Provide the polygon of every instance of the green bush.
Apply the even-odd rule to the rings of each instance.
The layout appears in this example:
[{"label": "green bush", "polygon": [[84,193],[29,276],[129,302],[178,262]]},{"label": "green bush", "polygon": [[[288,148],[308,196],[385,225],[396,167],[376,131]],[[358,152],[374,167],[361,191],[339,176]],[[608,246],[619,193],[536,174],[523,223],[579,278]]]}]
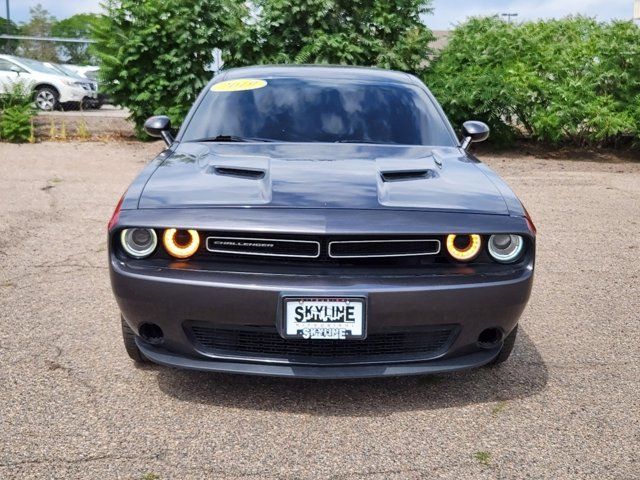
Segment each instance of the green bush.
[{"label": "green bush", "polygon": [[0,139],[15,142],[29,142],[32,135],[32,119],[35,114],[33,106],[33,97],[31,89],[24,83],[18,82],[9,86],[4,94],[0,95]]},{"label": "green bush", "polygon": [[476,118],[490,124],[494,141],[505,143],[519,137],[532,138],[548,144],[572,144],[582,146],[616,146],[637,138],[640,131],[640,28],[630,22],[599,23],[585,17],[571,17],[566,19],[514,24],[510,24],[496,18],[475,18],[455,29],[447,47],[442,51],[426,77],[427,82],[457,127],[466,119]]},{"label": "green bush", "polygon": [[[97,42],[93,50],[101,60],[101,77],[104,89],[118,105],[126,106],[130,111],[138,134],[143,135],[142,126],[147,117],[157,114],[167,114],[176,126],[181,122],[199,92],[213,75],[205,69],[213,61],[212,52],[216,47],[228,52],[231,46],[241,43],[246,32],[243,20],[249,16],[245,3],[234,0],[109,0],[105,6],[107,14],[94,28],[93,34]],[[227,64],[233,63],[233,56],[226,55]]]},{"label": "green bush", "polygon": [[323,63],[374,66],[396,69],[417,73],[424,71],[430,43],[434,40],[433,33],[422,23],[421,16],[431,12],[431,0],[372,0],[367,2],[347,0],[254,0],[260,12],[256,21],[255,63]]},{"label": "green bush", "polygon": [[106,16],[93,27],[93,36],[97,42],[92,50],[100,59],[103,88],[117,104],[127,107],[139,133],[146,117],[156,114],[168,114],[176,126],[181,122],[199,92],[213,75],[204,68],[213,61],[212,52],[215,47],[222,49],[225,68],[239,65],[273,63],[332,63],[386,67],[423,73],[433,35],[420,20],[421,15],[429,13],[431,0],[368,1],[324,0],[255,0],[250,11],[245,2],[233,0],[111,0],[106,3]]}]

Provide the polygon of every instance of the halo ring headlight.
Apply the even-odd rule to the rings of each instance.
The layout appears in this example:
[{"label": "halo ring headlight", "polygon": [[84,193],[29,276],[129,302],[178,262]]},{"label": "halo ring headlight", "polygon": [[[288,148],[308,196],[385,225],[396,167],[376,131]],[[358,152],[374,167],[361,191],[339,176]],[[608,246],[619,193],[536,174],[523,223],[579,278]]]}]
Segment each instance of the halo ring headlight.
[{"label": "halo ring headlight", "polygon": [[488,250],[491,257],[499,263],[512,263],[518,260],[522,254],[525,244],[523,237],[518,235],[504,234],[490,236],[488,244]]},{"label": "halo ring headlight", "polygon": [[157,237],[156,233],[153,229],[141,228],[131,228],[122,230],[120,237],[121,244],[125,252],[131,257],[138,259],[149,257],[155,250],[157,245]]},{"label": "halo ring headlight", "polygon": [[197,231],[192,229],[186,230],[180,230],[173,228],[169,228],[164,231],[163,238],[163,244],[168,253],[172,256],[179,259],[187,259],[196,253],[200,244],[200,237]]},{"label": "halo ring headlight", "polygon": [[446,242],[447,250],[451,256],[457,261],[466,262],[473,260],[478,256],[481,250],[482,244],[481,236],[476,234],[460,235],[451,234],[447,236]]}]

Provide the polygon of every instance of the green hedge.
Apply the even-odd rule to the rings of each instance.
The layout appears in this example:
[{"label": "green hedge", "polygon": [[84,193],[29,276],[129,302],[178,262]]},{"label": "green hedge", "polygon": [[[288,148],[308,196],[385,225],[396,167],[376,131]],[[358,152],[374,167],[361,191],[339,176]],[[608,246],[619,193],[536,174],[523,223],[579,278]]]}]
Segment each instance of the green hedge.
[{"label": "green hedge", "polygon": [[16,82],[8,87],[7,91],[0,96],[0,141],[7,141],[19,143],[30,141],[34,141],[34,135],[32,122],[35,112],[33,105],[33,95],[31,89],[26,83]]},{"label": "green hedge", "polygon": [[493,141],[505,143],[519,137],[531,138],[549,144],[568,144],[595,147],[638,143],[640,128],[640,28],[630,22],[599,23],[585,17],[571,17],[566,19],[514,24],[510,24],[496,18],[475,18],[455,29],[448,45],[435,61],[426,77],[426,81],[456,126],[468,119],[481,119],[491,125]]},{"label": "green hedge", "polygon": [[121,0],[105,2],[106,15],[91,30],[96,42],[92,50],[100,59],[102,87],[115,103],[129,108],[138,134],[144,137],[141,127],[148,116],[162,113],[170,116],[175,126],[179,125],[200,90],[213,75],[206,68],[212,61],[212,50],[217,47],[223,51],[225,68],[250,64],[281,63],[330,63],[374,65],[423,73],[433,35],[421,20],[421,16],[430,12],[431,0],[370,0],[366,2],[342,0],[258,0],[251,2],[232,0]]},{"label": "green hedge", "polygon": [[245,3],[231,0],[121,0],[105,2],[106,16],[93,27],[93,37],[97,42],[92,49],[99,58],[101,66],[100,76],[104,83],[102,87],[115,103],[129,108],[138,135],[143,136],[142,127],[148,116],[160,114],[168,115],[175,126],[179,126],[198,94],[213,74],[206,69],[213,60],[212,51],[216,48],[222,48],[228,65],[235,64],[230,49],[242,43],[247,35],[244,19],[249,15]]}]

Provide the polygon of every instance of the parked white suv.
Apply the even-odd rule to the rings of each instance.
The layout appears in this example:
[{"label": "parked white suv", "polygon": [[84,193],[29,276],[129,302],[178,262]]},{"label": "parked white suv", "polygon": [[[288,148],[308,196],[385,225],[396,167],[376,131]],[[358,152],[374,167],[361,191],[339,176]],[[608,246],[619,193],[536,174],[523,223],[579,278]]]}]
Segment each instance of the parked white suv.
[{"label": "parked white suv", "polygon": [[84,102],[91,101],[97,99],[97,93],[92,87],[91,82],[63,75],[59,72],[39,61],[6,55],[0,55],[0,94],[4,93],[14,84],[18,82],[24,82],[32,87],[35,93],[35,104],[40,110],[50,111],[62,107],[68,106],[76,108]]}]

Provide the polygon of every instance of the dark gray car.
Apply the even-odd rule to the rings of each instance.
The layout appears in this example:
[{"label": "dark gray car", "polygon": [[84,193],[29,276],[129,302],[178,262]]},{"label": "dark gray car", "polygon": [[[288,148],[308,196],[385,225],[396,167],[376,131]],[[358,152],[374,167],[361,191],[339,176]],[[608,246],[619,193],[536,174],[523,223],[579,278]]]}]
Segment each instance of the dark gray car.
[{"label": "dark gray car", "polygon": [[519,318],[529,298],[534,273],[535,228],[518,198],[493,171],[467,151],[470,143],[488,138],[488,128],[480,122],[466,122],[461,143],[435,100],[419,79],[404,73],[366,68],[281,66],[235,69],[216,77],[200,94],[174,140],[167,117],[153,117],[145,124],[149,134],[163,137],[169,147],[148,165],[133,182],[118,205],[109,226],[109,263],[113,290],[122,314],[122,328],[127,352],[135,360],[200,370],[264,375],[324,378],[420,374],[476,367],[507,360],[514,345]]}]

